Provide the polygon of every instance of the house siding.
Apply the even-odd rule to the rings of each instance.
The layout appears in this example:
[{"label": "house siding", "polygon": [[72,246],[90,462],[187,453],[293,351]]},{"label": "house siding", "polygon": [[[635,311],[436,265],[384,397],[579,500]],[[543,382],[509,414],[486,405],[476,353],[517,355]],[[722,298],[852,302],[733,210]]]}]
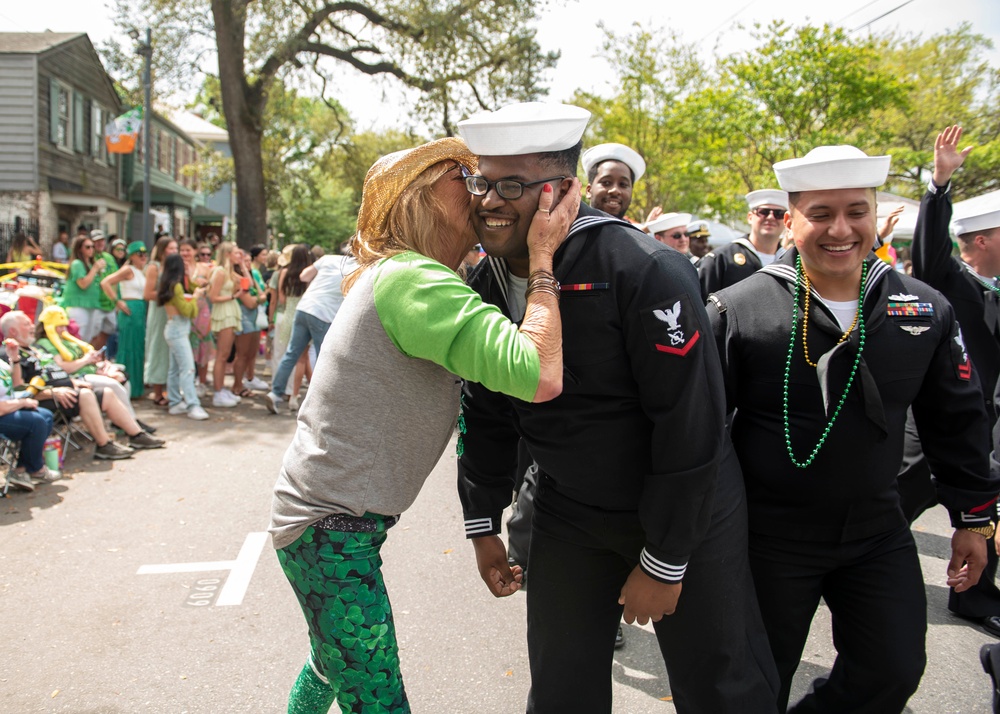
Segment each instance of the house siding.
[{"label": "house siding", "polygon": [[38,175],[36,171],[37,131],[36,94],[37,94],[35,57],[23,55],[0,55],[0,96],[3,100],[0,104],[0,155],[3,159],[3,170],[0,174],[0,191],[33,191],[38,189]]}]

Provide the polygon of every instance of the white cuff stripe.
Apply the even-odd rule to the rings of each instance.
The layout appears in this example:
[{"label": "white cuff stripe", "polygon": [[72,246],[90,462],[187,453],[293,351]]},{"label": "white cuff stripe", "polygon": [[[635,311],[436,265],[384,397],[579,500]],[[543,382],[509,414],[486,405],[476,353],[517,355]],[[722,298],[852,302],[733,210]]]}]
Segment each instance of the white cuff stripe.
[{"label": "white cuff stripe", "polygon": [[662,578],[670,580],[681,580],[686,572],[687,564],[679,565],[672,565],[653,558],[644,548],[640,557],[640,562],[645,569],[654,574]]},{"label": "white cuff stripe", "polygon": [[465,529],[466,535],[470,535],[482,533],[490,533],[493,529],[492,518],[481,518],[477,519],[470,519],[465,521]]}]

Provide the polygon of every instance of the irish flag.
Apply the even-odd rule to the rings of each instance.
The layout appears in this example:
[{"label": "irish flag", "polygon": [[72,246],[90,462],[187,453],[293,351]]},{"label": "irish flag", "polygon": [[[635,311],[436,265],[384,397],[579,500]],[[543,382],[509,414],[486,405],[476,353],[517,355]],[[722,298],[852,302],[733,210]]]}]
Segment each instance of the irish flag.
[{"label": "irish flag", "polygon": [[105,127],[105,139],[107,147],[109,153],[126,154],[134,151],[137,138],[142,127],[142,107],[137,107],[110,121]]}]

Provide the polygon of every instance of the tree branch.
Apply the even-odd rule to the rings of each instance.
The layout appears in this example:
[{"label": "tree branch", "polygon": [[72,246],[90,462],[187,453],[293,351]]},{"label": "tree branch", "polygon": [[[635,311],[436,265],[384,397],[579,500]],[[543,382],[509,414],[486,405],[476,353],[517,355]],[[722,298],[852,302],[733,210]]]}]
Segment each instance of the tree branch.
[{"label": "tree branch", "polygon": [[[265,62],[257,74],[257,81],[265,85],[272,80],[280,68],[289,62],[300,52],[306,50],[307,46],[319,44],[309,42],[317,28],[332,15],[338,13],[353,13],[382,28],[417,40],[423,37],[424,33],[422,29],[385,17],[363,3],[347,2],[327,3],[312,13],[300,29],[278,48]],[[323,53],[341,59],[337,54]],[[330,51],[337,52],[336,48],[329,47]]]}]

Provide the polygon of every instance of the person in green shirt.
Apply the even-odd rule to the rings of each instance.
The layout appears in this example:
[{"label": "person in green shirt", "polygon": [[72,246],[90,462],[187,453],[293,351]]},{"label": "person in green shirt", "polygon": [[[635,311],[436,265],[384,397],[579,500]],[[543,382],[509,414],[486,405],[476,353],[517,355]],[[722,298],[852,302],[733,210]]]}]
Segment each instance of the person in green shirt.
[{"label": "person in green shirt", "polygon": [[476,240],[470,224],[470,199],[464,179],[477,160],[459,138],[446,138],[381,158],[367,173],[353,246],[358,268],[343,279],[346,295],[320,351],[312,384],[299,413],[297,435],[286,453],[274,492],[271,531],[279,560],[307,620],[312,652],[290,694],[288,712],[327,712],[336,698],[339,710],[408,712],[391,608],[380,570],[380,549],[390,528],[411,504],[450,440],[459,417],[461,376],[527,401],[546,402],[562,393],[563,378],[558,285],[552,273],[552,259],[579,207],[580,183],[574,178],[564,200],[555,206],[551,186],[541,189],[538,210],[532,214],[529,244],[532,279],[527,291],[525,317],[520,327],[480,299],[455,272]]},{"label": "person in green shirt", "polygon": [[80,338],[85,342],[91,343],[95,335],[101,332],[103,313],[101,309],[101,297],[100,280],[108,266],[107,260],[96,256],[95,243],[89,235],[78,235],[74,240],[71,251],[72,260],[66,278],[60,304],[66,311],[69,317],[77,323]]},{"label": "person in green shirt", "polygon": [[[98,289],[100,313],[96,315],[98,322],[94,327],[95,331],[92,339],[88,340],[97,350],[109,343],[109,338],[117,332],[117,318],[115,308],[116,301],[108,297],[103,290]],[[106,243],[106,237],[102,231],[95,229],[90,233],[94,246],[94,257],[104,262],[104,267],[97,276],[96,281],[99,285],[104,278],[114,273],[118,268],[118,262],[114,255],[105,251]],[[112,359],[115,354],[111,354]]]}]

